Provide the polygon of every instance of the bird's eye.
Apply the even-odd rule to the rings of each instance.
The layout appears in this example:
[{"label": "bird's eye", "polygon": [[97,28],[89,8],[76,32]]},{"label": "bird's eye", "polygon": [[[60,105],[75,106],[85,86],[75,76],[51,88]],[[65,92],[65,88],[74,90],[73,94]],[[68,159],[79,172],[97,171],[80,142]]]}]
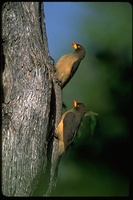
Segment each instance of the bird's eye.
[{"label": "bird's eye", "polygon": [[78,45],[77,48],[80,48],[80,45]]}]

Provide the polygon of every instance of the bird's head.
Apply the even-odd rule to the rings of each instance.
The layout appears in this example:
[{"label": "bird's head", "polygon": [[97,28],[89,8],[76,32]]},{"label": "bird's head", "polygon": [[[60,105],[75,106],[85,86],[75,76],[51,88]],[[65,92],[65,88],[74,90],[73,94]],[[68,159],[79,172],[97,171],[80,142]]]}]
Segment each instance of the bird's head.
[{"label": "bird's head", "polygon": [[86,52],[83,46],[74,42],[72,42],[72,46],[74,47],[75,51],[77,54],[82,56],[83,58],[85,56]]},{"label": "bird's head", "polygon": [[79,103],[75,100],[73,100],[73,104],[75,109],[77,110],[81,110],[84,114],[85,112],[85,105],[83,103]]}]

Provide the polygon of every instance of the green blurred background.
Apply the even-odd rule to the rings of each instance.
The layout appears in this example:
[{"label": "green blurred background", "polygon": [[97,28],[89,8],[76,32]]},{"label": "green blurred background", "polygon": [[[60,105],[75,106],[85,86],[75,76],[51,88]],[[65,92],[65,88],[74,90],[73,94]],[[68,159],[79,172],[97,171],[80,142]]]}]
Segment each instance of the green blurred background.
[{"label": "green blurred background", "polygon": [[[87,106],[87,111],[91,110],[99,114],[96,118],[97,121],[93,136],[91,133],[89,119],[88,117],[84,118],[77,136],[73,144],[62,158],[59,168],[57,186],[51,196],[125,196],[129,195],[130,163],[129,157],[130,151],[129,146],[129,142],[131,130],[131,83],[132,49],[132,4],[119,2],[117,3],[106,2],[83,3],[79,2],[75,4],[71,2],[66,3],[44,3],[46,19],[46,25],[49,26],[48,18],[48,13],[53,9],[57,12],[53,12],[53,17],[60,16],[60,20],[65,23],[66,35],[59,36],[53,44],[49,42],[57,36],[53,35],[50,39],[49,32],[51,28],[47,27],[49,46],[54,52],[54,44],[56,49],[56,54],[51,56],[57,61],[64,54],[74,51],[70,43],[73,41],[83,45],[86,50],[86,55],[74,77],[63,90],[63,100],[67,107],[63,112],[73,107],[72,99],[76,99],[78,102],[82,102]],[[67,12],[60,13],[64,5]],[[61,27],[59,27],[57,22],[57,31],[62,32]],[[55,45],[58,41],[59,45]]]}]

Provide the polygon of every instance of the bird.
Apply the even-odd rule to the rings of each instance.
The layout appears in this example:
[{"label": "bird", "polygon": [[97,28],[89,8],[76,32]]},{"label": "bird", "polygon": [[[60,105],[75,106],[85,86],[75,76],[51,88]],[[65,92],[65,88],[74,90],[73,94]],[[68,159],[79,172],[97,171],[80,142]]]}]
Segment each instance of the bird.
[{"label": "bird", "polygon": [[[75,100],[73,100],[73,102],[74,108],[67,111],[63,114],[59,123],[57,126],[55,135],[54,140],[55,144],[53,146],[52,156],[51,159],[50,178],[48,188],[46,192],[45,196],[49,196],[50,195],[52,190],[55,188],[57,179],[58,170],[59,162],[61,158],[62,154],[66,152],[74,140],[75,136],[78,131],[81,121],[86,112],[85,106],[83,103],[79,103]],[[56,143],[58,140],[58,144],[56,147]]]},{"label": "bird", "polygon": [[74,47],[75,51],[72,53],[67,54],[62,56],[57,62],[55,67],[55,71],[56,77],[61,87],[61,89],[63,89],[73,76],[77,70],[79,66],[80,63],[85,56],[86,52],[84,47],[82,45],[78,44],[77,44],[74,42],[72,42],[72,46]]},{"label": "bird", "polygon": [[86,111],[85,106],[83,103],[79,103],[75,100],[73,100],[73,102],[74,108],[71,109],[67,111],[63,114],[59,123],[57,127],[56,134],[56,135],[58,138],[59,142],[58,151],[58,155],[60,156],[67,150],[74,140],[75,137],[77,133],[82,119]]}]

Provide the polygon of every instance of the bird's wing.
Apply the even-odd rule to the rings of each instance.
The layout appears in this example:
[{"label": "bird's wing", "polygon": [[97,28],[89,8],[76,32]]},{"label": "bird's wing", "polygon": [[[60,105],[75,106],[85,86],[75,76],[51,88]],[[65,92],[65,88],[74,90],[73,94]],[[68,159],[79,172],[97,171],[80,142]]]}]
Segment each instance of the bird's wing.
[{"label": "bird's wing", "polygon": [[77,70],[79,65],[81,61],[82,60],[76,60],[73,64],[73,66],[71,70],[71,77],[74,75]]},{"label": "bird's wing", "polygon": [[66,70],[68,71],[69,69],[69,74],[67,75],[69,75],[63,84],[63,87],[65,87],[70,80],[74,75],[77,70],[79,65],[81,61],[79,60],[75,60],[74,62],[74,59],[72,64],[72,61],[71,63],[69,59],[68,66],[71,66],[71,68],[68,67]]},{"label": "bird's wing", "polygon": [[64,139],[65,147],[66,148],[73,142],[75,135],[79,126],[75,121],[76,116],[75,115],[73,112],[68,112],[65,117],[63,121],[63,135]]}]

